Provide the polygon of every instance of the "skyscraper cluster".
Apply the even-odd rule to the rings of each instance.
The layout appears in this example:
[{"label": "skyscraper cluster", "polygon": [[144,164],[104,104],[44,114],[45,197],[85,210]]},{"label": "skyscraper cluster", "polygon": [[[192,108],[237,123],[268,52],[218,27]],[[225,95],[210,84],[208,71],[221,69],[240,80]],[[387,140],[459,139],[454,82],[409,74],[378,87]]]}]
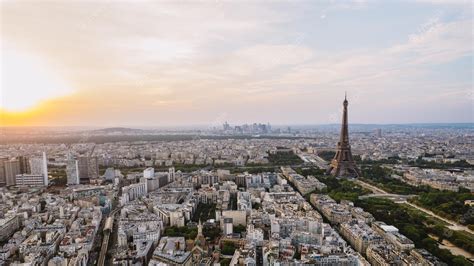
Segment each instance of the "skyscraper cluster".
[{"label": "skyscraper cluster", "polygon": [[74,156],[70,153],[68,153],[67,164],[66,163],[67,184],[70,185],[85,184],[89,183],[91,179],[98,178],[99,176],[99,171],[98,158],[93,156],[86,156],[82,155],[78,156]]},{"label": "skyscraper cluster", "polygon": [[19,156],[12,158],[0,158],[0,186],[48,186],[49,183],[48,178],[48,169],[46,153],[42,152],[42,157],[34,157],[30,158],[23,156]]}]

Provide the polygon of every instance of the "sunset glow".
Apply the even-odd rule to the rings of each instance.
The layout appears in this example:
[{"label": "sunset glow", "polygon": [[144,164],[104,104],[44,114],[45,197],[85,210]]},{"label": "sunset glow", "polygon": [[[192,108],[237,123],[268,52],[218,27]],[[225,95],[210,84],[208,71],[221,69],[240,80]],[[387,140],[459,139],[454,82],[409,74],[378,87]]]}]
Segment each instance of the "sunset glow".
[{"label": "sunset glow", "polygon": [[44,62],[40,59],[22,52],[10,50],[4,50],[2,53],[2,73],[1,78],[2,90],[0,90],[0,98],[1,100],[0,107],[10,112],[15,112],[26,111],[31,108],[36,106],[43,101],[62,96],[72,92],[71,87],[56,73]]},{"label": "sunset glow", "polygon": [[[351,119],[356,123],[470,122],[473,118],[473,33],[473,15],[470,1],[373,2],[369,1],[305,1],[294,4],[287,2],[239,2],[213,1],[175,3],[171,2],[51,1],[1,1],[1,54],[0,125],[114,125],[141,126],[197,124],[210,125],[223,119],[237,123],[257,121],[278,124],[324,124],[338,122],[339,100],[346,90],[354,107]],[[282,105],[286,107],[286,112],[281,112]]]}]

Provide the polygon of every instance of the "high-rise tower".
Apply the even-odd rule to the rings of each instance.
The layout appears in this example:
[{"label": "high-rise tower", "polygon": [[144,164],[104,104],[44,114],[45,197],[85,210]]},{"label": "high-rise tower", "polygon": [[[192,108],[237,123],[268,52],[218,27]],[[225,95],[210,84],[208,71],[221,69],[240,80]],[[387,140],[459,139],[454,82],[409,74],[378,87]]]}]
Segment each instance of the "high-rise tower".
[{"label": "high-rise tower", "polygon": [[70,151],[69,151],[67,155],[66,173],[67,175],[67,184],[70,185],[75,185],[80,183],[79,176],[79,167],[78,162]]},{"label": "high-rise tower", "polygon": [[29,161],[30,174],[35,175],[42,175],[43,177],[43,184],[48,187],[48,176],[47,159],[46,154],[47,153],[43,152],[42,157],[31,158]]},{"label": "high-rise tower", "polygon": [[349,142],[348,123],[348,114],[347,110],[348,102],[346,96],[343,105],[343,113],[342,124],[341,128],[340,139],[337,145],[337,150],[335,156],[331,162],[327,172],[332,175],[338,177],[359,177],[361,174],[354,161],[352,156],[351,149]]}]

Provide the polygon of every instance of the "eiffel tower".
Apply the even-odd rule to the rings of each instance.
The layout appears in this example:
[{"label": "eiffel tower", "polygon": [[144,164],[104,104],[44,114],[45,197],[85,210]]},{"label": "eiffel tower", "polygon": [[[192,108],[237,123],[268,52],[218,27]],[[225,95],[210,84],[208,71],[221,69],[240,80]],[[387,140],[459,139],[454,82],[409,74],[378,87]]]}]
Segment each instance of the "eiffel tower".
[{"label": "eiffel tower", "polygon": [[338,177],[346,177],[350,178],[357,177],[361,176],[361,172],[357,167],[353,159],[349,142],[348,124],[348,120],[347,105],[348,107],[347,94],[343,103],[343,114],[340,138],[339,142],[337,144],[337,150],[335,156],[331,162],[329,167],[326,173]]}]

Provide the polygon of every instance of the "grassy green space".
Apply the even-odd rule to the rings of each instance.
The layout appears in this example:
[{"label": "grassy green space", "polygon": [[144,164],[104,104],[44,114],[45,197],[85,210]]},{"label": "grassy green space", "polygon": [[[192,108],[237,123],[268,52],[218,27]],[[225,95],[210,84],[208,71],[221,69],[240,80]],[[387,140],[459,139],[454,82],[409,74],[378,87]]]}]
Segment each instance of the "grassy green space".
[{"label": "grassy green space", "polygon": [[233,242],[232,242],[227,241],[223,243],[222,251],[221,249],[222,254],[227,255],[233,255],[236,249],[236,248]]},{"label": "grassy green space", "polygon": [[314,176],[321,176],[325,174],[326,170],[317,168],[318,167],[306,167],[302,168],[301,167],[293,169],[299,174],[305,176],[311,175]]},{"label": "grassy green space", "polygon": [[335,151],[320,151],[319,153],[318,151],[318,156],[327,161],[331,161],[334,157],[336,153]]},{"label": "grassy green space", "polygon": [[219,238],[221,237],[222,233],[219,227],[218,226],[216,227],[211,226],[207,227],[205,226],[203,229],[203,234],[210,242],[214,242]]},{"label": "grassy green space", "polygon": [[207,203],[199,203],[195,212],[191,220],[198,223],[200,219],[202,223],[203,222],[207,221],[209,219],[215,219],[215,216],[216,204],[211,203],[205,204]]},{"label": "grassy green space", "polygon": [[322,183],[326,184],[327,188],[322,190],[321,192],[315,191],[305,196],[309,199],[310,194],[315,193],[328,194],[332,198],[337,201],[345,200],[356,201],[359,196],[369,194],[372,192],[364,188],[357,184],[346,179],[339,179],[329,175],[324,175],[325,170],[314,167],[308,167],[306,168],[295,168],[295,171],[299,174],[306,176],[311,175],[317,178]]},{"label": "grassy green space", "polygon": [[269,152],[268,158],[269,162],[274,165],[282,165],[280,166],[289,165],[302,164],[303,162],[304,161],[291,151],[287,152],[282,152],[280,151],[273,154]]},{"label": "grassy green space", "polygon": [[361,158],[360,157],[354,156],[354,160],[359,161],[358,163],[362,165],[373,165],[392,164],[398,164],[402,162],[404,162],[398,157],[390,157],[386,159],[376,160],[367,159],[363,160],[357,160]]},{"label": "grassy green space", "polygon": [[[356,206],[360,207],[374,215],[375,219],[396,226],[400,232],[412,240],[418,248],[424,248],[442,260],[450,265],[472,265],[468,260],[461,256],[454,256],[447,250],[439,248],[437,242],[428,236],[429,232],[439,237],[443,237],[447,239],[445,232],[451,231],[442,224],[433,219],[428,219],[420,212],[404,205],[397,204],[387,199],[373,198],[356,201]],[[453,243],[461,241],[465,245],[467,251],[470,251],[469,242],[474,243],[474,239],[457,236],[455,231],[450,237]]]},{"label": "grassy green space", "polygon": [[196,228],[180,227],[172,226],[174,227],[169,227],[164,230],[163,236],[178,237],[185,237],[186,240],[190,239],[194,239],[196,238],[198,229]]},{"label": "grassy green space", "polygon": [[371,193],[371,191],[366,189],[355,183],[346,179],[338,179],[332,176],[317,176],[318,180],[326,184],[327,188],[322,191],[323,194],[328,194],[332,198],[338,202],[342,200],[347,200],[354,201],[358,200],[358,197],[362,195],[366,195]]},{"label": "grassy green space", "polygon": [[451,220],[456,221],[466,225],[474,225],[474,208],[464,204],[465,200],[474,200],[474,195],[467,190],[462,189],[458,192],[448,191],[433,191],[421,193],[415,198],[412,199],[411,202],[424,207],[443,217],[445,217]]},{"label": "grassy green space", "polygon": [[246,226],[240,224],[236,226],[233,226],[233,232],[236,233],[241,233],[246,231]]},{"label": "grassy green space", "polygon": [[378,187],[382,189],[387,192],[397,194],[407,195],[412,194],[417,194],[422,192],[426,192],[433,191],[433,189],[429,187],[425,186],[415,187],[408,184],[400,180],[391,177],[392,173],[390,169],[383,167],[379,165],[362,166],[362,176],[361,180],[370,184]]},{"label": "grassy green space", "polygon": [[462,188],[458,192],[448,191],[442,191],[426,186],[420,186],[418,187],[412,186],[400,180],[389,177],[392,173],[390,169],[385,168],[378,165],[373,165],[362,168],[363,178],[360,179],[370,184],[378,187],[390,193],[401,194],[406,195],[413,194],[418,196],[410,200],[410,201],[420,206],[422,206],[445,218],[473,227],[474,225],[474,208],[464,204],[465,200],[474,199],[474,195],[469,190]]},{"label": "grassy green space", "polygon": [[219,263],[221,266],[225,266],[230,265],[231,259],[225,258],[223,260],[222,258],[219,262]]},{"label": "grassy green space", "polygon": [[474,253],[474,236],[464,231],[455,231],[448,228],[444,226],[437,225],[432,228],[430,228],[430,232],[434,234],[439,237],[439,241],[442,241],[442,239],[445,239],[449,241],[455,245],[471,253]]},{"label": "grassy green space", "polygon": [[459,168],[464,168],[473,169],[474,165],[469,164],[466,160],[461,160],[457,162],[451,163],[440,163],[428,161],[424,160],[420,157],[413,161],[408,162],[409,165],[422,168],[442,169]]},{"label": "grassy green space", "polygon": [[[163,236],[178,237],[185,237],[186,240],[190,239],[194,240],[196,237],[198,232],[198,228],[179,227],[173,226],[171,227],[167,227],[164,231]],[[203,235],[209,240],[213,242],[214,241],[219,237],[220,237],[221,233],[220,229],[217,227],[205,227],[203,230]]]},{"label": "grassy green space", "polygon": [[457,162],[451,163],[441,163],[423,160],[422,157],[418,157],[416,160],[412,160],[402,159],[397,156],[393,156],[395,157],[390,157],[386,159],[376,160],[372,160],[368,159],[360,161],[359,163],[365,165],[370,165],[393,164],[401,164],[399,163],[407,164],[411,166],[422,168],[439,169],[464,168],[473,169],[474,165],[469,164],[466,160],[461,160]]}]

